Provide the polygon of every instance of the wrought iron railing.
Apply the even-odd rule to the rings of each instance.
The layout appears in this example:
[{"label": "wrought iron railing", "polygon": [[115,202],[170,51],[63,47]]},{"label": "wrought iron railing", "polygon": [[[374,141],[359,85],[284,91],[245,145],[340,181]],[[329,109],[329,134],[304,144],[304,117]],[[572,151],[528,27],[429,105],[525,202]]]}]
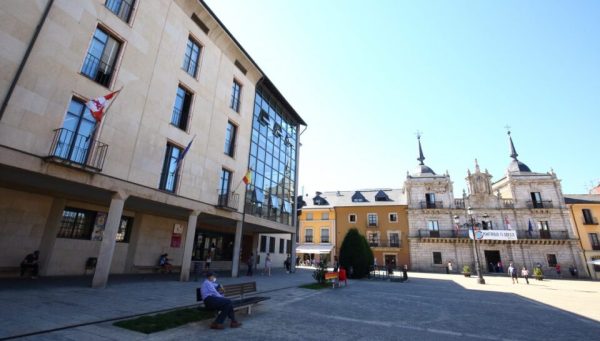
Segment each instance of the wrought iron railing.
[{"label": "wrought iron railing", "polygon": [[218,207],[227,209],[236,210],[238,209],[239,201],[239,194],[234,192],[228,192],[222,193],[220,189],[219,191],[218,198]]},{"label": "wrought iron railing", "polygon": [[464,199],[454,199],[454,204],[455,208],[462,209],[466,208],[465,207],[465,203]]},{"label": "wrought iron railing", "polygon": [[505,208],[514,208],[514,200],[512,199],[502,199],[502,207]]},{"label": "wrought iron railing", "polygon": [[401,246],[401,241],[399,240],[392,240],[376,238],[377,239],[370,239],[369,238],[368,243],[370,247],[385,247],[400,248]]},{"label": "wrought iron railing", "polygon": [[536,209],[553,208],[553,204],[551,200],[548,200],[544,201],[527,201],[526,204],[527,204],[527,208],[534,209]]},{"label": "wrought iron railing", "polygon": [[[550,231],[542,230],[533,231],[523,230],[516,230],[518,239],[543,239],[562,240],[569,239],[568,231],[564,230],[554,230]],[[435,230],[421,229],[417,231],[420,238],[469,238],[469,230],[462,228],[458,230]]]},{"label": "wrought iron railing", "polygon": [[428,209],[443,208],[443,202],[441,201],[429,202],[431,201],[420,201],[420,208],[423,209]]},{"label": "wrought iron railing", "polygon": [[312,243],[313,241],[313,236],[305,236],[305,243]]},{"label": "wrought iron railing", "polygon": [[102,170],[104,161],[108,150],[108,145],[92,138],[92,137],[79,134],[65,128],[54,129],[54,137],[49,152],[48,159],[62,163],[80,166],[84,168],[89,168],[98,171]]},{"label": "wrought iron railing", "polygon": [[106,63],[92,54],[88,53],[81,70],[81,73],[85,75],[98,83],[107,87],[109,86],[113,71],[113,66]]}]

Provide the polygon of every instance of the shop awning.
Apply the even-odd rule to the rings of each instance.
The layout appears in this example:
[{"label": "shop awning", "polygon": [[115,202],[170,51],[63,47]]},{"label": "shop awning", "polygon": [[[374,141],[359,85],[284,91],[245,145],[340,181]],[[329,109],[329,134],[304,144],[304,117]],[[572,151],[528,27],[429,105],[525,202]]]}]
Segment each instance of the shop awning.
[{"label": "shop awning", "polygon": [[333,248],[333,244],[301,244],[296,247],[296,253],[311,254],[326,254],[330,253]]}]

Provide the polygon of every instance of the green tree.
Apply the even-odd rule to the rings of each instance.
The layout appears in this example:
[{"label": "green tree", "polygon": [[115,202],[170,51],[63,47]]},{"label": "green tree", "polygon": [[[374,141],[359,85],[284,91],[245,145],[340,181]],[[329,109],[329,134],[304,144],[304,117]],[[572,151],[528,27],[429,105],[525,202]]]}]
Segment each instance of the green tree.
[{"label": "green tree", "polygon": [[373,263],[373,254],[365,237],[360,234],[356,228],[352,228],[347,233],[342,243],[340,250],[340,255],[339,259],[340,265],[346,269],[351,278],[362,278],[368,275],[370,270],[370,267]]}]

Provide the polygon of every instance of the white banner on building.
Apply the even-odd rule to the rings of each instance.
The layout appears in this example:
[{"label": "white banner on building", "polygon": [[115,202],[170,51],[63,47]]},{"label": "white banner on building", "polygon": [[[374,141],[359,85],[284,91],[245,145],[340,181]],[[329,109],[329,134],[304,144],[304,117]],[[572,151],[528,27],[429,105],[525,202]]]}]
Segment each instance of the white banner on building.
[{"label": "white banner on building", "polygon": [[[477,240],[517,240],[517,234],[515,230],[476,230],[475,235]],[[469,230],[469,235],[470,239],[473,239],[473,234],[471,230]]]}]

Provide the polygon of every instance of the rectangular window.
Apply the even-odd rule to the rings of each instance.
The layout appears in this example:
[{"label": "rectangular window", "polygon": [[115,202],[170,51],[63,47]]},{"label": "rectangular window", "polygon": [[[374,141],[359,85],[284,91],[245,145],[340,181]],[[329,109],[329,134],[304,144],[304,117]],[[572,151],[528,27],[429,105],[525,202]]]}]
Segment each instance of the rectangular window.
[{"label": "rectangular window", "polygon": [[130,19],[130,17],[133,7],[134,0],[106,0],[105,7],[107,8],[125,22],[128,23]]},{"label": "rectangular window", "polygon": [[182,149],[170,143],[167,143],[166,151],[163,166],[161,177],[159,185],[159,189],[171,192],[175,192],[177,186],[178,176],[178,163],[180,155],[181,155]]},{"label": "rectangular window", "polygon": [[306,229],[305,232],[305,242],[308,243],[312,243],[313,241],[313,230],[311,229]]},{"label": "rectangular window", "polygon": [[556,267],[557,263],[557,259],[555,254],[547,254],[547,258],[548,266],[551,267]]},{"label": "rectangular window", "polygon": [[531,192],[532,206],[534,208],[543,208],[543,205],[541,195],[539,192]]},{"label": "rectangular window", "polygon": [[197,75],[198,63],[201,50],[200,45],[196,42],[189,36],[184,57],[182,68],[185,71],[191,76],[195,78]]},{"label": "rectangular window", "polygon": [[594,221],[594,218],[590,209],[582,209],[584,224],[589,225],[594,224],[598,224],[596,223],[598,222]]},{"label": "rectangular window", "polygon": [[348,217],[348,221],[351,223],[356,223],[356,214],[349,214]]},{"label": "rectangular window", "polygon": [[291,254],[291,240],[287,240],[286,243],[286,252],[287,254]]},{"label": "rectangular window", "polygon": [[192,94],[180,85],[177,90],[177,92],[172,115],[171,123],[177,127],[185,131],[187,128],[188,124],[192,98]]},{"label": "rectangular window", "polygon": [[270,253],[274,253],[275,251],[275,246],[276,240],[275,242],[276,238],[274,237],[270,237],[269,244],[269,251]]},{"label": "rectangular window", "polygon": [[227,200],[229,196],[231,185],[232,172],[226,169],[222,169],[221,176],[220,175],[219,195],[219,199],[220,203],[222,206],[226,206]]},{"label": "rectangular window", "polygon": [[[595,272],[600,273],[600,264],[599,264],[595,262],[594,263],[593,267]],[[592,256],[591,259],[593,261],[600,261],[600,256]]]},{"label": "rectangular window", "polygon": [[430,237],[438,237],[440,236],[439,232],[439,228],[438,221],[434,220],[429,220],[427,223]]},{"label": "rectangular window", "polygon": [[321,219],[322,220],[329,220],[329,213],[325,212],[323,214],[322,212]]},{"label": "rectangular window", "polygon": [[96,122],[88,108],[80,101],[76,99],[72,99],[68,109],[60,132],[58,136],[56,145],[51,155],[79,164],[84,164],[88,161],[88,156],[92,147],[94,129]]},{"label": "rectangular window", "polygon": [[306,216],[306,220],[313,220],[313,213],[307,213]]},{"label": "rectangular window", "polygon": [[133,218],[124,216],[121,219],[118,229],[116,237],[116,242],[129,243],[130,236],[133,223]]},{"label": "rectangular window", "polygon": [[266,247],[267,240],[267,237],[263,235],[262,234],[260,241],[260,252],[264,253],[265,252],[266,252],[267,245]]},{"label": "rectangular window", "polygon": [[225,140],[225,145],[224,150],[225,154],[231,157],[235,156],[234,155],[235,146],[237,130],[237,126],[232,123],[233,122],[228,121],[227,126]]},{"label": "rectangular window", "polygon": [[433,252],[433,264],[442,264],[442,256],[441,252]]},{"label": "rectangular window", "polygon": [[548,221],[539,221],[538,220],[537,225],[541,239],[551,239],[551,236],[548,224]]},{"label": "rectangular window", "polygon": [[367,239],[370,247],[378,247],[379,245],[379,233],[377,232],[368,232],[367,235]]},{"label": "rectangular window", "polygon": [[230,108],[234,110],[235,112],[239,112],[240,100],[241,86],[235,79],[233,82],[232,88],[232,92],[230,104]]},{"label": "rectangular window", "polygon": [[435,193],[426,193],[426,201],[428,205],[428,209],[429,207],[430,209],[429,204],[435,204]]},{"label": "rectangular window", "polygon": [[397,232],[390,232],[389,235],[389,241],[390,247],[400,247],[400,240],[399,233]]},{"label": "rectangular window", "polygon": [[284,253],[285,241],[283,238],[281,240],[280,238],[279,247],[279,253],[282,254]]},{"label": "rectangular window", "polygon": [[94,35],[81,70],[81,73],[96,82],[106,87],[109,87],[114,72],[114,68],[120,48],[121,43],[101,28],[97,28]]},{"label": "rectangular window", "polygon": [[368,226],[373,227],[378,225],[377,222],[377,214],[373,213],[369,213],[367,216],[368,220]]},{"label": "rectangular window", "polygon": [[397,213],[389,213],[389,222],[390,222],[394,223],[398,221],[398,217]]},{"label": "rectangular window", "polygon": [[328,229],[324,228],[326,229],[321,229],[321,243],[329,243],[329,229]]},{"label": "rectangular window", "polygon": [[596,233],[590,233],[588,234],[592,250],[600,250],[600,242],[598,238],[598,234]]},{"label": "rectangular window", "polygon": [[64,209],[58,233],[56,238],[84,239],[89,240],[91,236],[96,216],[96,212],[87,210],[72,208],[68,207]]}]

